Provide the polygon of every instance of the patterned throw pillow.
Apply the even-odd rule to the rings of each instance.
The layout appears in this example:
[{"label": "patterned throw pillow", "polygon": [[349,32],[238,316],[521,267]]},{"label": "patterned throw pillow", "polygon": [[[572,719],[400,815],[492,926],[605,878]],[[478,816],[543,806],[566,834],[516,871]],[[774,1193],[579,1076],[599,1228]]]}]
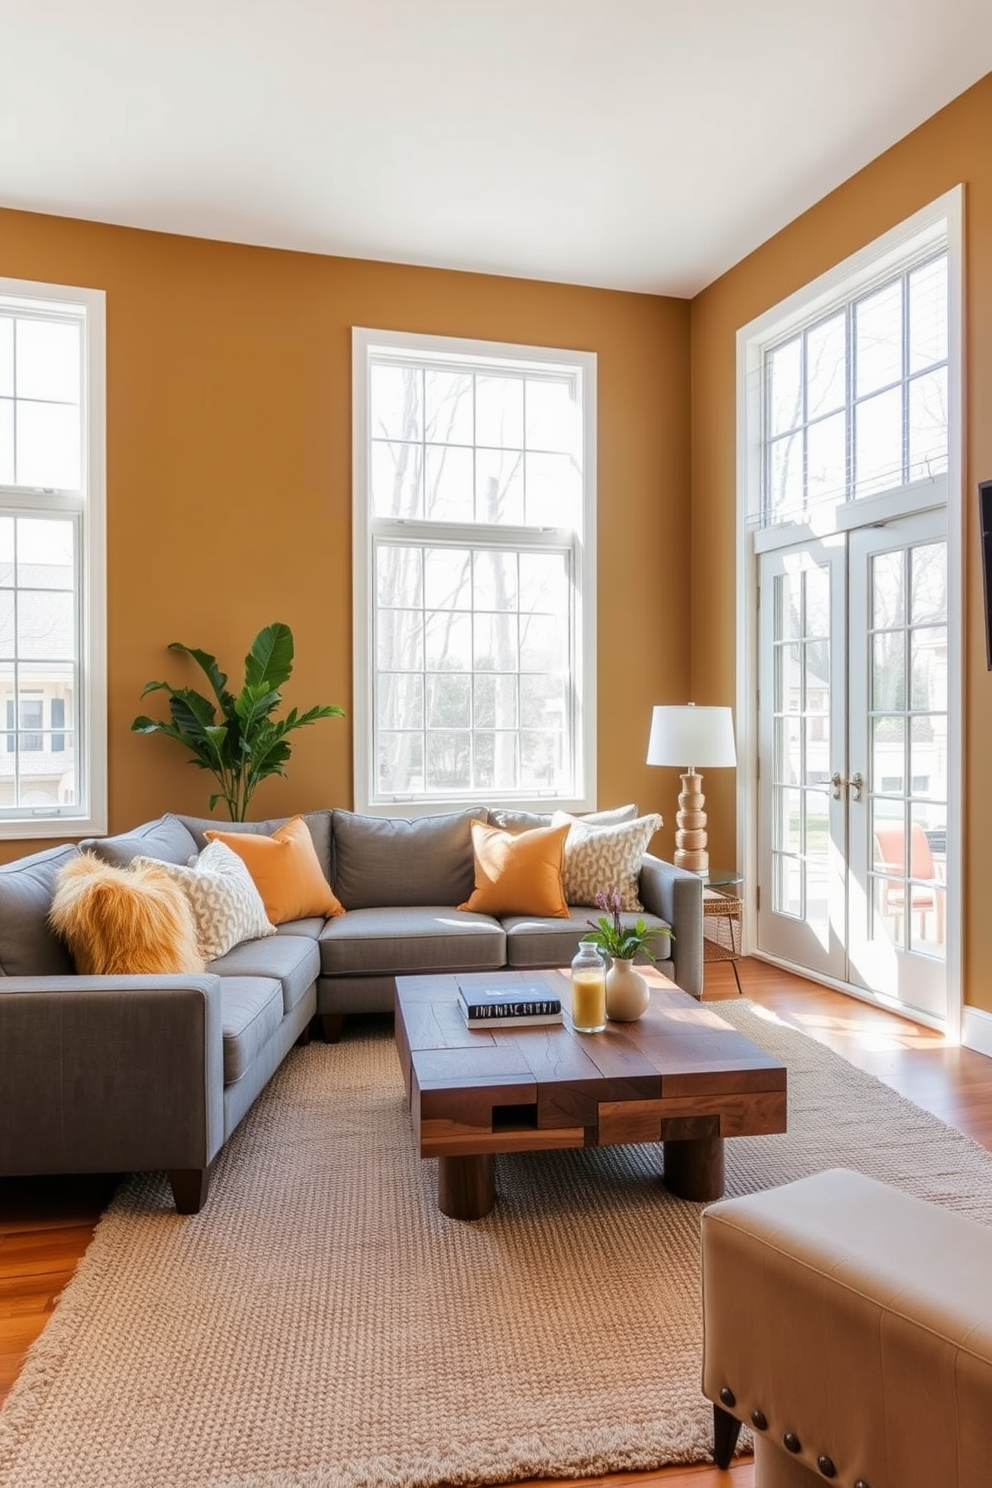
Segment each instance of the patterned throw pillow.
[{"label": "patterned throw pillow", "polygon": [[263,901],[247,867],[238,855],[221,842],[212,842],[186,867],[141,858],[135,860],[137,864],[153,863],[182,887],[192,910],[200,948],[205,960],[217,959],[242,941],[274,935],[277,930],[267,917]]},{"label": "patterned throw pillow", "polygon": [[638,897],[638,882],[641,858],[654,834],[662,825],[661,815],[652,814],[627,822],[610,825],[593,825],[562,812],[554,812],[553,825],[570,824],[563,855],[563,881],[566,900],[571,905],[593,905],[598,893],[618,889],[621,897],[621,908],[626,911],[643,911],[643,906]]}]

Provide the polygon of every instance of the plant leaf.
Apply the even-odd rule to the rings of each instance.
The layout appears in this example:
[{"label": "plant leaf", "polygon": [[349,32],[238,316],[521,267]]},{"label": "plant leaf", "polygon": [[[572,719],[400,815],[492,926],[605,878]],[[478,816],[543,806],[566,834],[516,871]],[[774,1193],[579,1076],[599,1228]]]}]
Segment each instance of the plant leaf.
[{"label": "plant leaf", "polygon": [[323,718],[335,716],[340,717],[346,717],[344,709],[338,705],[318,705],[297,716],[295,708],[285,721],[289,722],[289,718],[295,718],[292,727],[299,727],[308,725]]},{"label": "plant leaf", "polygon": [[245,686],[250,688],[278,689],[290,676],[293,668],[294,648],[292,633],[288,625],[276,622],[263,628],[255,638],[245,659]]},{"label": "plant leaf", "polygon": [[216,724],[217,715],[214,705],[206,698],[192,689],[170,689],[169,706],[174,722],[194,733],[203,734],[210,727]]},{"label": "plant leaf", "polygon": [[266,682],[246,685],[234,701],[234,711],[244,724],[246,732],[250,732],[251,727],[258,726],[259,721],[267,717],[281,700],[281,693],[268,687]]},{"label": "plant leaf", "polygon": [[226,686],[228,678],[220,669],[215,657],[199,648],[189,647],[182,643],[174,642],[169,643],[169,649],[186,654],[196,661],[210,682],[218,702],[224,712],[234,700]]},{"label": "plant leaf", "polygon": [[267,721],[256,737],[252,755],[252,760],[249,773],[252,779],[256,783],[274,773],[284,774],[283,766],[291,756],[291,747],[283,736],[286,731],[283,723],[277,725]]}]

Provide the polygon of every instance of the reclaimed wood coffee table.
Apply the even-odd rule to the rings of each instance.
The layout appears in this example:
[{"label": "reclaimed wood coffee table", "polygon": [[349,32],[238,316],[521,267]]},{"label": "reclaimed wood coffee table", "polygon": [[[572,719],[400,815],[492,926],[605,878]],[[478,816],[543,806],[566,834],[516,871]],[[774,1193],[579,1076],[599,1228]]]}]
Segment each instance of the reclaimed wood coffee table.
[{"label": "reclaimed wood coffee table", "polygon": [[[495,1199],[495,1159],[498,1154],[662,1141],[664,1183],[675,1194],[693,1200],[712,1200],[723,1195],[725,1137],[778,1133],[786,1131],[786,1068],[719,1017],[719,1004],[701,1004],[662,975],[645,969],[652,987],[650,1008],[636,1023],[610,1023],[602,1034],[578,1034],[571,1025],[569,975],[558,971],[409,976],[396,978],[396,1041],[421,1157],[439,1159],[438,1204],[442,1212],[456,1219],[478,1219],[490,1211]],[[564,1023],[504,1029],[468,1029],[457,1005],[457,988],[540,981],[563,1000]]]}]

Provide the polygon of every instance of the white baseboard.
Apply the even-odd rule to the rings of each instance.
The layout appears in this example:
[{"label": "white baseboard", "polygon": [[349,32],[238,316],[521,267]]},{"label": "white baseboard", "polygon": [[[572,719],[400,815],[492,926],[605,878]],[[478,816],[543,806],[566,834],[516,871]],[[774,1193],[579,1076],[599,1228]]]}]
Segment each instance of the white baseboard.
[{"label": "white baseboard", "polygon": [[992,1058],[992,1014],[982,1009],[967,1005],[962,1009],[961,1041],[964,1046],[988,1056]]}]

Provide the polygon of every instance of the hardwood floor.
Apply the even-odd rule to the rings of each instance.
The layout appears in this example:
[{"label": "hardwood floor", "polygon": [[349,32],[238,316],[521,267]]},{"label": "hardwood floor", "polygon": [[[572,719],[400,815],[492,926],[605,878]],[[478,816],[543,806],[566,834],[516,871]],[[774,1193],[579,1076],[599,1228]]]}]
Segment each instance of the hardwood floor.
[{"label": "hardwood floor", "polygon": [[[744,996],[774,1012],[779,1018],[818,1039],[992,1151],[992,1060],[966,1049],[946,1046],[937,1033],[752,959],[737,963]],[[13,1384],[28,1346],[41,1330],[88,1243],[95,1224],[115,1187],[112,1178],[61,1177],[0,1180],[0,1402]],[[657,1483],[667,1488],[753,1488],[753,1464],[745,1459],[727,1473],[710,1466],[672,1468],[650,1473],[629,1473],[570,1481],[559,1488],[620,1488]],[[728,963],[706,966],[705,1001],[738,996],[732,968]],[[545,1481],[516,1488],[547,1488]]]}]

